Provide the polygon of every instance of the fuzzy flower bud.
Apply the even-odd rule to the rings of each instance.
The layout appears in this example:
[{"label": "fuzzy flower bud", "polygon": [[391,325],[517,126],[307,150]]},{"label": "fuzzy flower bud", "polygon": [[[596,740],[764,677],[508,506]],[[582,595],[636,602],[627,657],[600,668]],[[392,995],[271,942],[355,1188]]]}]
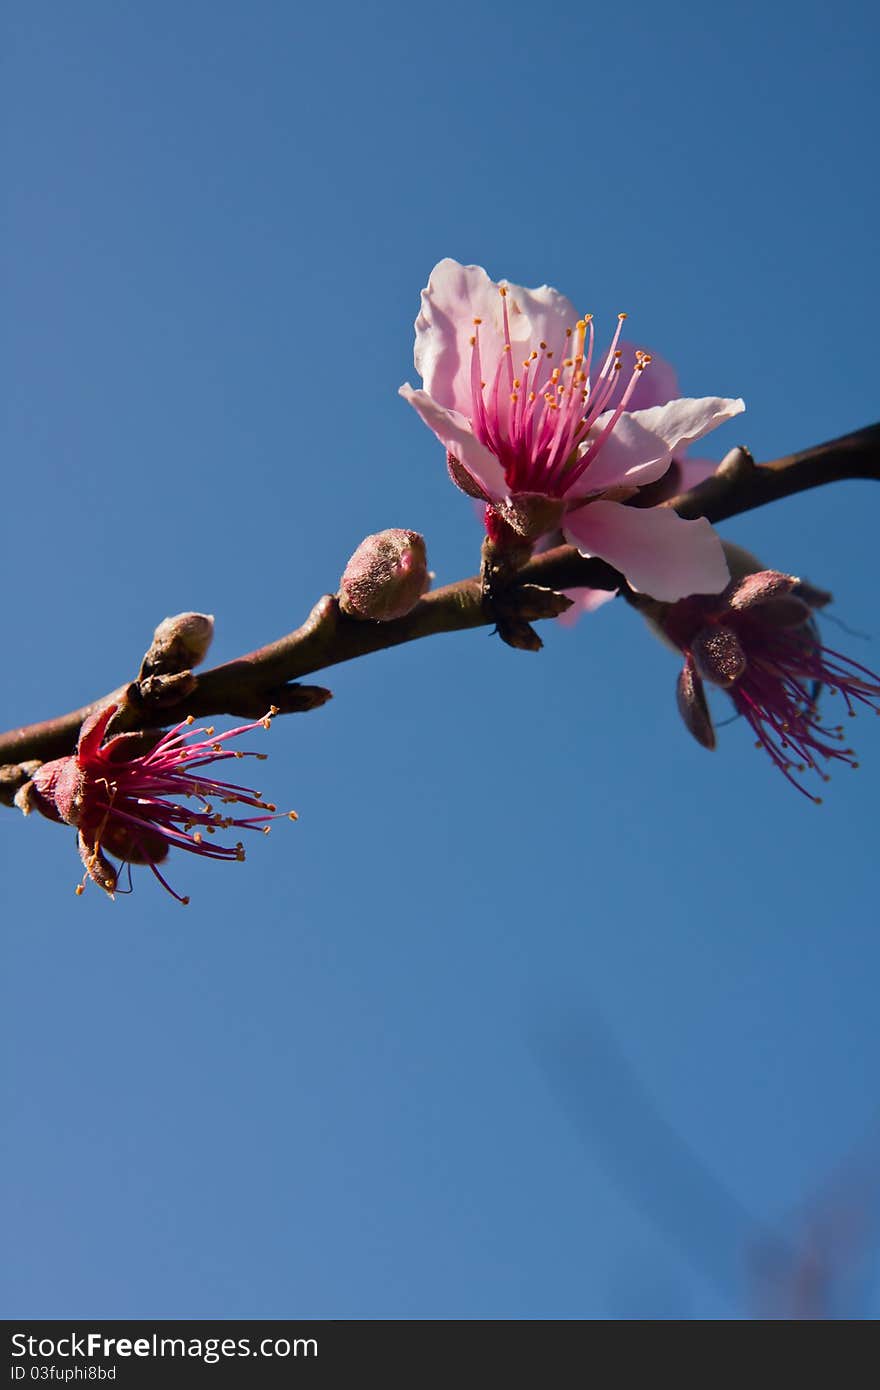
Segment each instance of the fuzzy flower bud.
[{"label": "fuzzy flower bud", "polygon": [[166,617],[156,628],[152,643],[144,657],[140,674],[142,678],[154,675],[176,673],[193,668],[204,660],[213,638],[214,616],[191,612],[185,612],[177,615]]},{"label": "fuzzy flower bud", "polygon": [[400,529],[389,529],[365,538],[351,557],[340,582],[339,603],[343,611],[351,617],[364,620],[387,621],[405,616],[416,605],[430,584],[424,538],[416,532]]}]

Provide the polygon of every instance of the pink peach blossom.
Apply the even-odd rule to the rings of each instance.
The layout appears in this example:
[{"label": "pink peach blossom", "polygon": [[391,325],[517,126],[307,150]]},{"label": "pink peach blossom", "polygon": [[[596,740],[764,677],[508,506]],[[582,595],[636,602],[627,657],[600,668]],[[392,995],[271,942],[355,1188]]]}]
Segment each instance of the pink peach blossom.
[{"label": "pink peach blossom", "polygon": [[[693,593],[719,593],[729,576],[720,541],[706,520],[685,521],[666,508],[624,506],[624,501],[665,474],[674,454],[744,409],[742,400],[725,398],[679,399],[631,410],[643,373],[651,368],[650,356],[636,349],[627,380],[619,344],[624,315],[607,352],[597,353],[592,318],[579,316],[568,300],[547,285],[531,290],[505,282],[494,284],[483,269],[446,259],[433,269],[416,323],[415,364],[424,385],[416,390],[408,383],[399,389],[451,455],[452,479],[531,540],[558,527],[584,555],[600,556],[623,573],[632,587],[668,602]],[[529,516],[535,517],[540,531],[529,532]]]},{"label": "pink peach blossom", "polygon": [[[244,845],[215,843],[215,832],[231,828],[267,831],[277,807],[262,800],[258,791],[202,775],[202,767],[229,759],[262,758],[266,755],[225,748],[226,741],[269,724],[273,710],[263,719],[216,735],[213,728],[193,728],[192,716],[155,739],[144,752],[144,735],[123,733],[103,740],[118,705],[108,704],[83,723],[75,753],[43,764],[15,799],[25,814],[37,809],[48,818],[77,827],[79,852],[87,875],[113,898],[118,884],[118,872],[106,857],[107,853],[128,864],[147,865],[162,885],[181,903],[189,902],[170,886],[157,867],[173,848],[213,859],[244,860]],[[215,805],[242,804],[256,809],[260,814],[237,818],[215,809]],[[179,798],[192,798],[196,806],[182,806]]]}]

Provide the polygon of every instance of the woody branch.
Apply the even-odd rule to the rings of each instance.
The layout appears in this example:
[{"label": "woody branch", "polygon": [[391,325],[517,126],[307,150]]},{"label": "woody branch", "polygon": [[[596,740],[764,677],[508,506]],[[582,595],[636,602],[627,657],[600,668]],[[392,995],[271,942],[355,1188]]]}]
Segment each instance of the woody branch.
[{"label": "woody branch", "polygon": [[[283,714],[315,708],[331,697],[323,687],[296,684],[303,677],[367,654],[426,637],[488,625],[496,620],[478,575],[429,592],[406,616],[389,622],[362,622],[343,614],[332,594],[320,598],[302,627],[259,649],[153,692],[147,682],[129,681],[87,705],[51,719],[16,728],[0,735],[0,780],[8,794],[24,779],[23,763],[63,756],[73,750],[82,722],[92,712],[112,701],[124,704],[115,727],[130,730],[155,729],[190,714],[197,717],[224,714],[258,718],[271,703]],[[687,519],[702,517],[716,523],[816,486],[849,479],[880,479],[880,423],[759,466],[745,450],[735,450],[710,479],[662,504]],[[547,602],[547,591],[582,587],[627,590],[623,576],[602,560],[582,557],[572,546],[560,546],[528,560],[517,576],[521,617],[529,623],[561,611]]]}]

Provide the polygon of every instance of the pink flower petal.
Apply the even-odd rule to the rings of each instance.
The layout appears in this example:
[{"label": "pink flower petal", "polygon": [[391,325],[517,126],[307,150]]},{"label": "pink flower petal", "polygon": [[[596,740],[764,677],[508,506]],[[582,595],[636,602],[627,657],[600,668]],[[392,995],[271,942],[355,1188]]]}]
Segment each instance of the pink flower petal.
[{"label": "pink flower petal", "polygon": [[[623,368],[621,374],[625,378],[634,361],[637,348],[648,351],[651,358],[650,364],[641,374],[630,401],[631,412],[662,405],[680,396],[676,371],[666,360],[641,344],[621,339],[617,345],[622,353]],[[603,364],[599,352],[599,370]]]},{"label": "pink flower petal", "polygon": [[571,598],[573,606],[558,617],[557,621],[564,626],[573,626],[583,614],[594,612],[616,597],[618,590],[603,590],[588,588],[582,588],[563,591],[566,597]]},{"label": "pink flower petal", "polygon": [[685,521],[668,508],[637,509],[613,502],[597,501],[567,513],[564,522],[564,534],[583,554],[599,556],[621,571],[635,590],[669,602],[697,593],[718,593],[726,587],[730,576],[720,540],[706,520]]},{"label": "pink flower petal", "polygon": [[[742,399],[709,398],[683,398],[646,409],[623,413],[596,456],[568,494],[573,498],[587,496],[619,486],[644,486],[657,480],[668,468],[673,453],[745,410]],[[607,411],[597,419],[579,453],[581,457],[597,442],[612,417],[612,411]]]},{"label": "pink flower petal", "polygon": [[682,457],[680,450],[676,455],[676,462],[679,468],[677,492],[684,492],[689,490],[713,475],[719,465],[719,461],[702,458],[698,459]]},{"label": "pink flower petal", "polygon": [[[463,266],[447,257],[432,269],[427,288],[422,291],[420,312],[416,322],[415,365],[427,393],[440,404],[469,418],[472,414],[471,365],[474,319],[480,319],[480,345],[482,377],[491,382],[504,346],[503,303],[498,286],[481,266]],[[547,285],[531,290],[508,283],[507,305],[512,346],[519,360],[543,340],[561,356],[566,327],[573,328],[578,316],[569,300]]]},{"label": "pink flower petal", "polygon": [[742,398],[721,398],[717,397],[691,398],[686,397],[670,401],[663,405],[633,412],[633,417],[646,430],[662,438],[670,452],[674,452],[700,438],[746,409]]},{"label": "pink flower petal", "polygon": [[[671,461],[671,451],[661,437],[643,427],[634,415],[624,412],[592,461],[571,488],[566,496],[572,500],[598,494],[612,488],[621,486],[640,487],[656,481],[667,471]],[[579,452],[581,457],[599,437],[614,413],[609,411],[599,417]]]},{"label": "pink flower petal", "polygon": [[438,404],[425,390],[414,389],[407,383],[399,389],[399,394],[414,407],[419,415],[449,452],[453,454],[482,485],[491,499],[500,501],[508,493],[503,469],[498,461],[474,436],[468,421],[461,413]]}]

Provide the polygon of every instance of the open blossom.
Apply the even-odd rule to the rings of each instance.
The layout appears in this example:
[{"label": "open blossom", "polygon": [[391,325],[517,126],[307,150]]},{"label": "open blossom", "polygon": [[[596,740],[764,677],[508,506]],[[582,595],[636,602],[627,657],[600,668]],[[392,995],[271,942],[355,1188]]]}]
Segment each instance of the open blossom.
[{"label": "open blossom", "polygon": [[[251,788],[203,776],[199,769],[230,759],[263,758],[267,755],[226,748],[226,742],[261,727],[268,729],[274,709],[261,720],[216,735],[213,728],[194,728],[192,715],[153,742],[144,752],[144,735],[123,733],[103,742],[108,725],[118,706],[110,703],[83,723],[75,754],[43,764],[15,798],[25,815],[35,808],[51,819],[77,827],[79,852],[87,874],[77,889],[80,894],[88,877],[113,897],[119,873],[107,858],[108,853],[125,863],[148,866],[163,886],[182,904],[190,900],[175,893],[158,868],[173,847],[211,859],[244,860],[243,843],[223,844],[215,841],[216,832],[234,828],[267,833],[277,808]],[[216,808],[241,804],[261,813],[238,818]],[[195,805],[183,806],[180,798],[191,798]]]},{"label": "open blossom", "polygon": [[693,593],[719,593],[729,578],[720,541],[706,520],[685,521],[668,509],[627,507],[623,502],[664,475],[677,452],[744,409],[742,400],[725,398],[679,399],[642,409],[631,409],[643,371],[650,370],[650,355],[637,350],[626,365],[619,344],[624,315],[608,350],[598,350],[591,316],[579,317],[570,302],[548,285],[532,290],[506,283],[494,284],[483,269],[446,259],[433,268],[416,323],[415,364],[424,384],[419,390],[407,384],[399,389],[448,451],[452,479],[465,491],[486,501],[488,530],[501,518],[530,541],[559,528],[583,554],[601,557],[623,573],[633,588],[668,602]]},{"label": "open blossom", "polygon": [[650,605],[646,615],[664,638],[684,653],[685,661],[678,683],[678,706],[688,730],[705,748],[714,748],[716,739],[703,682],[724,690],[756,736],[756,747],[764,749],[789,781],[812,800],[819,801],[798,779],[809,771],[828,781],[827,764],[836,760],[857,767],[853,749],[845,745],[843,725],[827,726],[817,706],[822,690],[840,695],[851,717],[861,703],[880,712],[880,677],[821,643],[813,612],[831,597],[782,572],[764,569],[739,547],[725,545],[735,577],[718,598],[691,597],[672,605]]}]

